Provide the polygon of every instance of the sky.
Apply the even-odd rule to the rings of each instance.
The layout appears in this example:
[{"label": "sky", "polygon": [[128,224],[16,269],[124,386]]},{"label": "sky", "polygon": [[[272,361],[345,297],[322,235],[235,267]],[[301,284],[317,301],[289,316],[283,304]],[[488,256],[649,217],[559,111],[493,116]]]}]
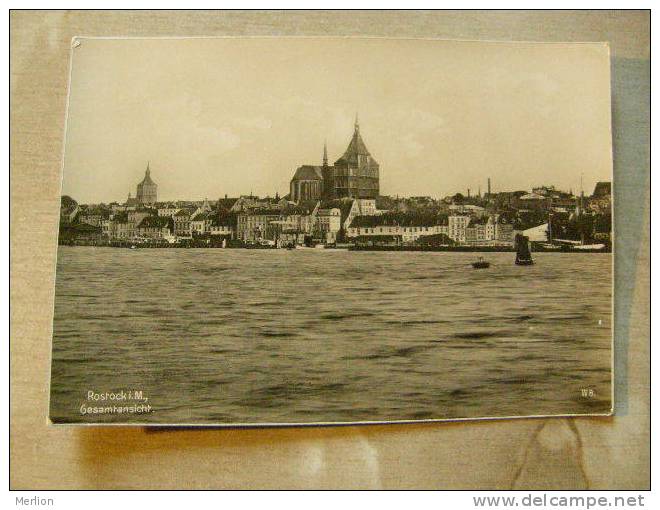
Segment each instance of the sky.
[{"label": "sky", "polygon": [[312,38],[200,38],[196,39],[82,39],[73,51],[62,192],[82,203],[121,201],[134,194],[149,161],[152,179],[158,184],[158,200],[218,198],[245,195],[286,195],[295,169],[302,164],[322,164],[323,143],[327,141],[330,164],[340,157],[351,139],[357,111],[363,140],[380,166],[381,195],[444,197],[453,193],[485,192],[489,176],[493,191],[526,190],[542,184],[579,192],[581,175],[587,195],[598,181],[612,180],[609,51],[604,43],[491,43],[400,39]]}]

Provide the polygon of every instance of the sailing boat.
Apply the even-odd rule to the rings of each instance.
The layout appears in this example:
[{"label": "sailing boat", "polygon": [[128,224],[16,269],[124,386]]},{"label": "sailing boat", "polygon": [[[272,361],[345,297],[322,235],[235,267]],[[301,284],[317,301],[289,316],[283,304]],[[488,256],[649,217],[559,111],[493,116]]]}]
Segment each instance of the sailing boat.
[{"label": "sailing boat", "polygon": [[484,260],[483,257],[479,257],[477,261],[476,262],[472,262],[472,267],[475,269],[483,269],[488,268],[490,267],[490,263]]},{"label": "sailing boat", "polygon": [[515,265],[533,265],[534,263],[529,248],[529,238],[520,234],[516,234],[515,239],[516,254]]}]

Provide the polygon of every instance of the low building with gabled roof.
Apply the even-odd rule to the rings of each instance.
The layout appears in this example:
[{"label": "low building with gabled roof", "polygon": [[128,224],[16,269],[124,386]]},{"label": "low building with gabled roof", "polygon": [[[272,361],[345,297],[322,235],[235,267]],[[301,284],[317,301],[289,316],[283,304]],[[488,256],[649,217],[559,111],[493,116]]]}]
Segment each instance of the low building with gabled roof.
[{"label": "low building with gabled roof", "polygon": [[210,220],[211,220],[208,233],[214,236],[225,236],[231,239],[235,238],[237,215],[234,213],[225,212],[223,213],[217,213],[210,216]]},{"label": "low building with gabled roof", "polygon": [[449,228],[446,216],[440,216],[435,214],[388,212],[378,215],[358,216],[353,219],[347,230],[347,236],[349,240],[361,239],[363,241],[367,238],[372,237],[374,242],[379,240],[384,242],[393,237],[404,243],[416,242],[420,237],[441,234],[448,235]]},{"label": "low building with gabled roof", "polygon": [[173,215],[174,225],[174,235],[178,237],[187,238],[191,238],[191,218],[193,211],[187,208],[183,208]]},{"label": "low building with gabled roof", "polygon": [[173,225],[173,221],[170,217],[148,216],[141,220],[137,227],[136,232],[137,236],[142,237],[156,239],[160,239],[168,237],[172,235]]},{"label": "low building with gabled roof", "polygon": [[192,216],[190,222],[190,226],[191,234],[196,235],[201,235],[207,233],[211,226],[212,218],[210,214],[206,212],[198,212]]},{"label": "low building with gabled roof", "polygon": [[219,212],[226,212],[224,213],[234,212],[234,205],[238,202],[239,198],[229,198],[227,196],[218,200],[216,204],[216,210]]}]

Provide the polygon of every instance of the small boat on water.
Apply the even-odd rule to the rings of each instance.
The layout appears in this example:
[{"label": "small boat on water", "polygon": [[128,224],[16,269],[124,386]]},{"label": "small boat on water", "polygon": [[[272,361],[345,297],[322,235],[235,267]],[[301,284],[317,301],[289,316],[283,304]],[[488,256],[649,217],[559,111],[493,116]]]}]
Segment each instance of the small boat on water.
[{"label": "small boat on water", "polygon": [[491,267],[489,262],[484,260],[483,257],[479,257],[477,261],[471,263],[472,267],[475,269],[483,269]]},{"label": "small boat on water", "polygon": [[531,256],[529,245],[529,238],[520,234],[516,234],[515,239],[516,254],[515,265],[533,265],[534,262]]}]

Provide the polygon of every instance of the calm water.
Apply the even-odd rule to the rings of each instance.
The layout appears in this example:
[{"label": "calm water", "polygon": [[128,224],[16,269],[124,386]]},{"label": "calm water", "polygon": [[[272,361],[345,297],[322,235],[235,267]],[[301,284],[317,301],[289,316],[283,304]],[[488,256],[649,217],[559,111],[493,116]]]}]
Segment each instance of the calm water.
[{"label": "calm water", "polygon": [[[512,253],[485,254],[492,264],[489,270],[474,270],[468,265],[477,255],[468,253],[427,253],[163,249],[165,250],[59,247],[52,366],[51,415],[54,421],[127,421],[127,415],[80,415],[88,391],[142,390],[154,412],[129,416],[128,421],[182,423],[365,421],[605,412],[610,408],[611,255],[535,253],[536,266],[515,267]],[[594,397],[582,397],[581,389],[593,389]]]}]

